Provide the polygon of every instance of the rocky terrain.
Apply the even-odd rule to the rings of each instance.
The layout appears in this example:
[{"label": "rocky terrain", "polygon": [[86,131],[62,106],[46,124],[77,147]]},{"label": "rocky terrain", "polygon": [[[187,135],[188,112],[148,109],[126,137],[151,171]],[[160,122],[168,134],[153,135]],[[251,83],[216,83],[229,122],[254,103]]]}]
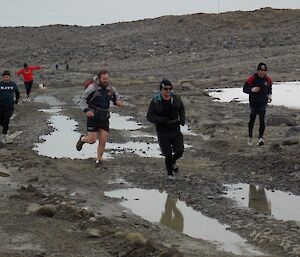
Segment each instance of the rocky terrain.
[{"label": "rocky terrain", "polygon": [[[269,106],[267,114],[266,144],[261,147],[246,145],[248,114],[247,106],[236,102],[226,103],[215,102],[206,92],[205,88],[231,87],[242,86],[246,78],[255,71],[258,62],[265,61],[274,81],[287,81],[300,80],[300,10],[276,10],[268,8],[251,12],[234,12],[219,14],[198,14],[182,16],[170,16],[133,22],[87,27],[58,25],[38,27],[0,28],[0,69],[15,71],[25,63],[45,65],[45,69],[37,73],[32,98],[39,96],[52,96],[61,101],[62,114],[79,121],[78,132],[85,133],[85,117],[73,100],[82,93],[81,81],[92,76],[101,68],[107,68],[110,72],[112,84],[116,86],[126,102],[124,107],[113,111],[123,115],[129,115],[146,127],[142,131],[155,135],[155,130],[146,120],[147,106],[162,77],[169,78],[174,84],[176,92],[181,95],[186,107],[188,125],[198,136],[185,136],[185,142],[190,145],[180,162],[180,173],[175,181],[171,183],[166,181],[163,159],[139,157],[135,154],[125,153],[113,159],[107,159],[101,167],[95,168],[93,159],[51,158],[39,155],[32,149],[41,135],[49,133],[53,130],[48,121],[51,114],[37,110],[49,108],[48,102],[21,102],[16,106],[14,118],[11,122],[10,133],[24,131],[9,144],[0,145],[0,193],[0,257],[67,256],[82,257],[185,256],[189,257],[214,256],[238,256],[218,248],[210,241],[193,238],[170,229],[158,223],[148,222],[121,207],[119,200],[106,197],[103,192],[131,186],[165,191],[170,195],[185,202],[194,209],[229,226],[230,230],[237,233],[268,256],[285,257],[300,257],[300,224],[294,221],[286,221],[274,218],[270,213],[260,213],[254,209],[239,207],[226,196],[224,184],[245,183],[273,190],[281,190],[300,196],[300,146],[299,111],[280,106]],[[130,140],[123,131],[112,130],[110,138],[111,142],[126,141]],[[16,79],[19,85],[23,98],[24,92],[22,82]],[[37,83],[44,83],[47,89],[38,89]],[[64,70],[67,62],[71,70]],[[122,179],[127,182],[113,182]],[[59,70],[54,69],[58,62]]]}]

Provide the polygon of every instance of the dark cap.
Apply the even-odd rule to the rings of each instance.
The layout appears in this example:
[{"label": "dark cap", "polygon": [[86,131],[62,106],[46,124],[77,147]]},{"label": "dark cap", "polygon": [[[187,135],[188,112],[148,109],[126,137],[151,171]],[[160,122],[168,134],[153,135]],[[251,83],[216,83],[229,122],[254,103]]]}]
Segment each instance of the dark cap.
[{"label": "dark cap", "polygon": [[7,75],[10,76],[11,76],[10,71],[6,71],[8,70],[4,71],[3,70],[2,77]]},{"label": "dark cap", "polygon": [[171,82],[169,80],[165,79],[163,79],[160,83],[160,91],[163,87],[167,86],[171,86],[171,90],[172,88],[173,87]]},{"label": "dark cap", "polygon": [[258,64],[257,71],[262,70],[263,70],[267,71],[267,67],[266,64],[261,62],[261,63]]},{"label": "dark cap", "polygon": [[28,67],[28,64],[26,63],[24,63],[23,67],[26,68]]}]

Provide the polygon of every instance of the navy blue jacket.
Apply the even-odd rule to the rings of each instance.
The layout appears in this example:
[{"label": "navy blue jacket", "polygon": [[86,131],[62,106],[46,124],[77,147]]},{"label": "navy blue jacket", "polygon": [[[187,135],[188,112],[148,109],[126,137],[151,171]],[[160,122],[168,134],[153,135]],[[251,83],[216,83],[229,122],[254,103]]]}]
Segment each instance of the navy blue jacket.
[{"label": "navy blue jacket", "polygon": [[[4,83],[2,80],[0,83],[0,106],[8,107],[12,107],[13,108],[15,101],[17,104],[20,96],[19,90],[16,83],[12,81],[8,82],[10,83]],[[15,96],[16,102],[14,99],[14,94]]]}]

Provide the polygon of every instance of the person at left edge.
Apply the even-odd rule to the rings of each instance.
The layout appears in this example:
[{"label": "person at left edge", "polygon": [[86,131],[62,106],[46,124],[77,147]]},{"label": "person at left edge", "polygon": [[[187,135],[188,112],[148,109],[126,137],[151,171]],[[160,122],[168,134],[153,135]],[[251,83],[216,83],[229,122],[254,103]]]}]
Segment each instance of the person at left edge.
[{"label": "person at left edge", "polygon": [[[17,85],[15,82],[11,81],[11,75],[9,71],[4,71],[2,74],[2,80],[0,83],[0,125],[3,127],[2,132],[0,139],[1,144],[2,143],[6,143],[9,126],[10,119],[13,113],[14,109],[14,104],[18,104],[18,102],[20,95]],[[15,95],[15,100],[14,98]]]}]

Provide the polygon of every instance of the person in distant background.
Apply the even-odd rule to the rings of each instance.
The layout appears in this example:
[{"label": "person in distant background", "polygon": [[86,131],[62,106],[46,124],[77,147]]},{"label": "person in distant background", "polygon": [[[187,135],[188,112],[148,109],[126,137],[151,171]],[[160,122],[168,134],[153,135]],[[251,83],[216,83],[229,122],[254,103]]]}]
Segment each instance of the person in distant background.
[{"label": "person in distant background", "polygon": [[253,129],[257,113],[259,116],[260,122],[259,129],[258,144],[259,146],[264,145],[263,137],[265,129],[265,116],[267,104],[272,101],[272,81],[271,77],[267,76],[267,67],[265,63],[259,63],[257,69],[257,73],[256,73],[248,78],[243,87],[243,92],[249,95],[250,111],[251,109],[250,116],[250,120],[248,124],[248,145],[252,145]]},{"label": "person in distant background", "polygon": [[[9,130],[9,122],[14,110],[14,104],[18,104],[19,96],[20,96],[18,88],[16,83],[12,81],[11,80],[11,76],[9,71],[4,71],[2,74],[2,80],[0,83],[0,125],[3,127],[2,134],[0,134],[0,143],[6,143],[8,130]],[[15,98],[14,100],[14,96],[15,94]]]},{"label": "person in distant background", "polygon": [[23,68],[16,72],[17,77],[18,76],[22,75],[24,80],[24,86],[25,84],[27,98],[25,99],[28,101],[30,101],[30,96],[31,90],[33,83],[33,71],[35,70],[39,70],[43,68],[42,66],[28,66],[27,62],[26,64],[25,62]]}]

